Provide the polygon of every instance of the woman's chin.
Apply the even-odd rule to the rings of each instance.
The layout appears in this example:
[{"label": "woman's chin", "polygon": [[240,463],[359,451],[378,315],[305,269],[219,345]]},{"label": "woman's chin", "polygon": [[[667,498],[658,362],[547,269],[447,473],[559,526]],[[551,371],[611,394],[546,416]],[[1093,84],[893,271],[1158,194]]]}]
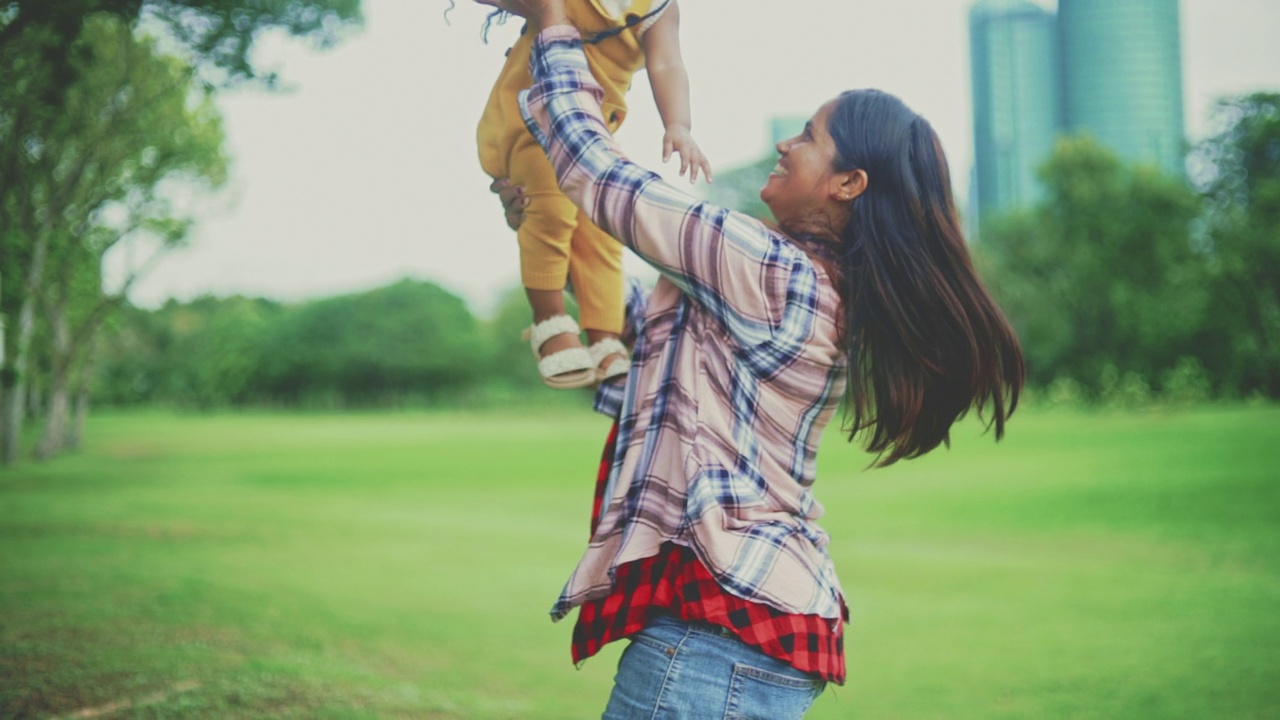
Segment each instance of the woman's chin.
[{"label": "woman's chin", "polygon": [[767,206],[770,205],[771,199],[774,195],[774,188],[772,187],[776,181],[776,176],[770,175],[763,186],[761,188],[758,194],[759,199]]}]

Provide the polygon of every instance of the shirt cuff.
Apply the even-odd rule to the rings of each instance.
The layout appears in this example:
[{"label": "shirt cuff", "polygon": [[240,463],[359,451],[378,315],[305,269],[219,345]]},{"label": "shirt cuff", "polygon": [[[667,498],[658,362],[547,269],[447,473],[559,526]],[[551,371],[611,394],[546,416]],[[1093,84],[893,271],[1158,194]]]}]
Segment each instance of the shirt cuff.
[{"label": "shirt cuff", "polygon": [[559,40],[565,40],[569,41],[580,40],[580,33],[573,25],[567,24],[562,24],[545,28],[539,32],[535,39],[535,47],[539,44],[547,44]]},{"label": "shirt cuff", "polygon": [[598,387],[594,398],[593,407],[594,411],[612,418],[617,419],[620,415],[625,393],[625,375],[602,382]]}]

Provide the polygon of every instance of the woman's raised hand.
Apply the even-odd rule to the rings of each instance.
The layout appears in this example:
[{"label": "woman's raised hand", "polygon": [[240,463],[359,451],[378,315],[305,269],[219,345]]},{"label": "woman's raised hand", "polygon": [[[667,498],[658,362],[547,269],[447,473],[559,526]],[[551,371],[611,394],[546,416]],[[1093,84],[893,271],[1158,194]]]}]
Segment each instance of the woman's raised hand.
[{"label": "woman's raised hand", "polygon": [[522,17],[528,17],[528,8],[524,0],[473,0],[478,4],[491,7]]},{"label": "woman's raised hand", "polygon": [[498,194],[504,210],[505,219],[509,227],[513,230],[517,229],[523,220],[524,208],[529,204],[529,199],[523,195],[523,187],[518,185],[512,185],[507,178],[497,178],[490,185],[490,191]]}]

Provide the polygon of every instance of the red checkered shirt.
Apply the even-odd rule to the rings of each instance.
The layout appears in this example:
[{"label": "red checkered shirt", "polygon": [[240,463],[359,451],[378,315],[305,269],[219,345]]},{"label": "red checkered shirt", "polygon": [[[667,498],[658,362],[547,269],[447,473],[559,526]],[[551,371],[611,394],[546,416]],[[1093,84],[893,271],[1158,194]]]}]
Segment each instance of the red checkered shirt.
[{"label": "red checkered shirt", "polygon": [[[575,664],[593,656],[607,643],[638,633],[652,617],[661,614],[673,615],[683,620],[710,623],[731,630],[742,642],[801,670],[842,686],[846,674],[841,623],[814,615],[788,614],[764,604],[748,601],[724,591],[690,549],[673,543],[665,543],[656,555],[617,566],[614,585],[607,596],[582,603],[573,634],[572,653]],[[591,525],[593,534],[601,514],[604,491],[616,444],[618,427],[616,421],[607,440],[597,480]]]}]

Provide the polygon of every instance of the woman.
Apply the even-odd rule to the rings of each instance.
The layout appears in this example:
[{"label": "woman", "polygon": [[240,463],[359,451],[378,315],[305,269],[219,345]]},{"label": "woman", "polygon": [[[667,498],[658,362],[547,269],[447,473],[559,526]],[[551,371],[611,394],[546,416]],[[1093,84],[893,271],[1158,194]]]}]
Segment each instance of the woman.
[{"label": "woman", "polygon": [[[599,92],[587,68],[576,31],[565,24],[561,0],[531,2],[531,23],[540,30],[533,52],[534,87],[521,100],[528,127],[547,151],[562,188],[599,226],[658,269],[662,276],[637,318],[632,365],[624,389],[604,387],[598,399],[619,398],[618,420],[606,451],[590,545],[551,612],[555,620],[581,606],[573,646],[576,661],[621,636],[632,640],[622,657],[604,718],[799,718],[829,681],[843,682],[843,597],[817,519],[823,511],[811,493],[820,434],[843,399],[850,439],[861,434],[882,465],[924,454],[947,440],[950,426],[971,408],[987,409],[999,439],[1022,385],[1023,367],[1017,339],[975,275],[958,225],[945,158],[931,125],[892,96],[873,90],[848,91],[819,108],[800,136],[778,144],[779,161],[760,194],[778,221],[777,228],[686,195],[620,155],[599,113]],[[519,222],[519,190],[498,183],[511,223]]]}]

